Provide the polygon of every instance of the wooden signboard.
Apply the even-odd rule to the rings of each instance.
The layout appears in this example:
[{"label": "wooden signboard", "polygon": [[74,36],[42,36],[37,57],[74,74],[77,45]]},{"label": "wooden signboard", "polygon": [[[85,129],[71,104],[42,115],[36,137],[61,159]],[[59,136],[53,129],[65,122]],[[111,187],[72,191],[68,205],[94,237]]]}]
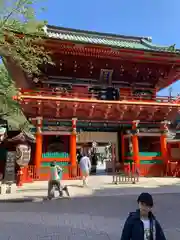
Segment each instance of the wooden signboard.
[{"label": "wooden signboard", "polygon": [[16,152],[14,151],[8,151],[7,154],[5,167],[4,178],[3,182],[14,182],[15,180],[15,166]]}]

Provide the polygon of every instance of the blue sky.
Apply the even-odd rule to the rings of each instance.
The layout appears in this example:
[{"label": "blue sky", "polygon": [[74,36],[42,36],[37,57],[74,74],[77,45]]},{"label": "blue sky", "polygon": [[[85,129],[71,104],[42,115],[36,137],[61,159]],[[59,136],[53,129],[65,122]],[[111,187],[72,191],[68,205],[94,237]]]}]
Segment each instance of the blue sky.
[{"label": "blue sky", "polygon": [[[154,43],[165,45],[169,45],[176,44],[176,47],[180,48],[180,0],[110,0],[92,0],[88,1],[78,0],[46,0],[45,2],[41,1],[41,5],[45,6],[47,10],[40,14],[38,14],[38,18],[47,20],[49,24],[54,25],[95,31],[138,36],[151,36]],[[180,92],[180,81],[172,85],[173,96]],[[161,91],[161,95],[168,95],[168,89]]]}]

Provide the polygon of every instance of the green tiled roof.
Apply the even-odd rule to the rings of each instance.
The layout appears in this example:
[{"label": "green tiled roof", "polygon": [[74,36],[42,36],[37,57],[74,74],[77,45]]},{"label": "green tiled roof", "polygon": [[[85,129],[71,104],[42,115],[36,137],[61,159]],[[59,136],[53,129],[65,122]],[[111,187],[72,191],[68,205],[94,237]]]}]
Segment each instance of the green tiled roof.
[{"label": "green tiled roof", "polygon": [[46,26],[45,31],[48,36],[48,37],[62,40],[75,42],[78,43],[88,44],[92,44],[111,47],[118,48],[135,49],[140,50],[155,51],[159,52],[180,53],[180,50],[176,49],[175,50],[175,45],[169,46],[162,46],[156,45],[152,43],[152,39],[148,37],[137,37],[120,35],[110,34],[106,34],[102,33],[94,32],[79,30],[64,28],[52,26]]}]

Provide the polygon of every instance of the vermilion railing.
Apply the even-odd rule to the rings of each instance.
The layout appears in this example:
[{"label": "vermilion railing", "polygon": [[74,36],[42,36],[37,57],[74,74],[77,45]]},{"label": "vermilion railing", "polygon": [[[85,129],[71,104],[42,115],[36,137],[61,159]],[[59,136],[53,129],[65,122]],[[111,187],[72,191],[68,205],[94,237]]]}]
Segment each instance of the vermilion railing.
[{"label": "vermilion railing", "polygon": [[[162,164],[156,164],[154,165],[150,164],[140,165],[137,173],[136,168],[134,164],[132,165],[128,164],[124,165],[123,169],[124,173],[128,175],[128,174],[133,173],[131,174],[138,173],[140,177],[141,176],[145,177],[149,176],[150,177],[162,177],[166,176],[173,177],[180,177],[180,165],[176,162],[169,162],[167,168]],[[24,182],[25,183],[29,183],[35,181],[48,181],[50,178],[50,171],[49,167],[42,167],[40,170],[39,175],[35,166],[29,166],[21,169],[22,173],[19,180],[19,175],[17,175],[17,185],[22,186]],[[62,180],[74,180],[81,179],[82,175],[81,174],[80,168],[78,166],[75,174],[74,176],[74,171],[72,171],[72,167],[70,166],[66,166],[68,167],[64,167],[63,175],[62,176]]]},{"label": "vermilion railing", "polygon": [[125,174],[131,174],[129,173],[136,174],[137,174],[142,177],[148,177],[146,176],[157,177],[162,177],[166,175],[165,172],[165,168],[163,164],[141,164],[137,167],[134,163],[130,164],[131,163],[127,163],[123,165],[123,168],[122,168]]},{"label": "vermilion railing", "polygon": [[166,175],[165,172],[165,168],[163,164],[140,164],[139,170],[140,176],[146,177],[150,176],[148,177],[164,177]]},{"label": "vermilion railing", "polygon": [[[41,167],[38,172],[35,165],[34,167],[33,165],[31,166],[30,166],[22,168],[22,181],[23,183],[35,181],[46,181],[50,179],[50,167]],[[65,166],[64,168],[63,166],[62,180],[73,180],[80,179],[81,177],[81,172],[79,167],[77,165],[77,168],[75,174],[73,174],[74,172],[74,167],[72,172],[72,166]]]},{"label": "vermilion railing", "polygon": [[167,176],[174,177],[180,177],[180,166],[179,162],[175,161],[173,162],[169,161],[168,163],[167,170]]},{"label": "vermilion railing", "polygon": [[[27,95],[34,96],[39,96],[50,97],[55,96],[65,98],[72,98],[91,99],[98,99],[100,100],[97,93],[86,92],[74,92],[71,90],[67,91],[63,91],[58,89],[53,89],[51,90],[47,89],[43,89],[29,90],[21,89],[20,91],[22,95],[27,96]],[[178,103],[178,98],[174,97],[163,96],[159,96],[153,97],[145,95],[141,95],[141,96],[133,94],[130,95],[120,94],[119,99],[121,101],[125,100],[128,101],[145,101],[150,102],[167,103]]]}]

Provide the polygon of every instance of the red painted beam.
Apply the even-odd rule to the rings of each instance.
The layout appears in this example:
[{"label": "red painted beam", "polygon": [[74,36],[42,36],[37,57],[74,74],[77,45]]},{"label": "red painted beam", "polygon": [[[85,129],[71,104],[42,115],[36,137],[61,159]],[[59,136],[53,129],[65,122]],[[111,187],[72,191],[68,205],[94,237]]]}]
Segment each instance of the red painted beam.
[{"label": "red painted beam", "polygon": [[63,97],[61,97],[49,95],[44,96],[40,95],[22,95],[18,97],[20,98],[17,100],[23,101],[21,100],[32,101],[39,101],[37,100],[46,101],[59,101],[68,103],[72,102],[73,103],[88,103],[99,104],[107,106],[108,104],[117,105],[117,104],[122,105],[135,105],[148,106],[152,106],[152,105],[161,107],[160,106],[164,107],[165,106],[170,107],[168,106],[176,107],[180,107],[180,103],[172,102],[168,102],[166,98],[166,102],[163,102],[163,98],[156,98],[156,100],[162,100],[162,102],[152,101],[134,100],[128,100],[114,101],[102,100],[83,98],[84,99],[79,98]]},{"label": "red painted beam", "polygon": [[149,60],[154,61],[163,61],[171,63],[175,62],[176,64],[180,63],[180,57],[178,54],[172,53],[157,52],[147,51],[132,49],[126,49],[124,48],[120,49],[116,49],[116,50],[111,47],[105,47],[96,45],[87,45],[80,44],[77,48],[78,44],[72,44],[71,42],[71,45],[65,42],[61,42],[59,46],[59,41],[57,46],[53,45],[52,46],[52,51],[53,49],[57,52],[62,51],[66,54],[80,55],[91,56],[93,55],[103,57],[127,57],[131,58],[133,57],[137,59]]}]

